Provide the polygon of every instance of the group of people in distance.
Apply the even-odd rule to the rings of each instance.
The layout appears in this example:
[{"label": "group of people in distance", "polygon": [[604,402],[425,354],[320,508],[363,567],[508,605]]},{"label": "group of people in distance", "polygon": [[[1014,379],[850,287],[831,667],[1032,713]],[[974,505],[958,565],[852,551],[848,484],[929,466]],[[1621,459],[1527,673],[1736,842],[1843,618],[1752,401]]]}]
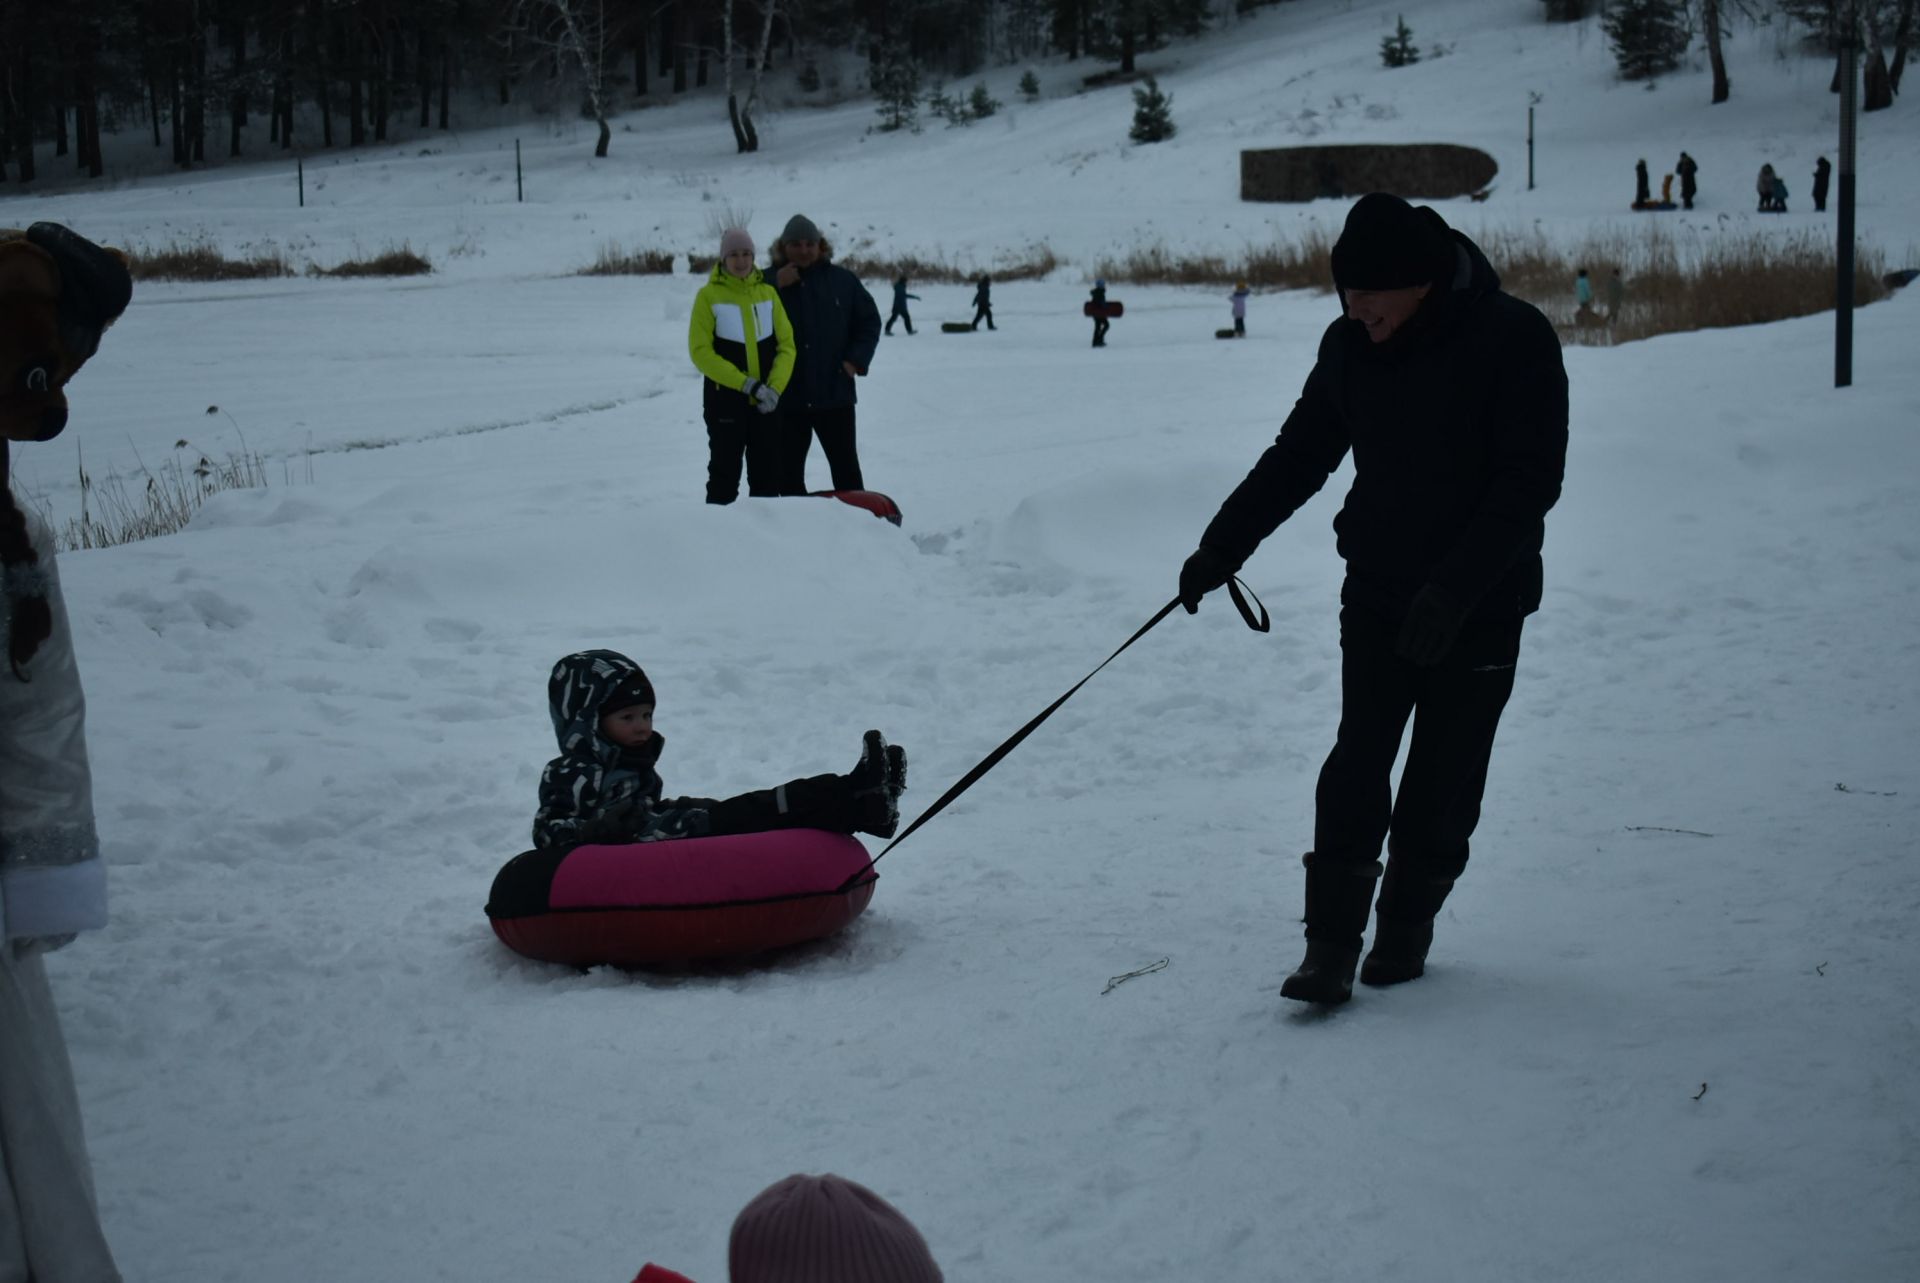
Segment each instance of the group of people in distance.
[{"label": "group of people in distance", "polygon": [[[1657,201],[1651,197],[1647,164],[1643,158],[1636,163],[1636,193],[1632,208],[1636,210],[1665,210],[1675,208],[1671,188],[1676,173],[1682,186],[1680,208],[1691,210],[1698,192],[1698,164],[1687,152],[1681,151],[1674,173],[1665,176],[1660,197]],[[1758,198],[1757,213],[1786,213],[1789,192],[1786,183],[1769,162],[1760,167],[1755,186]],[[1816,212],[1824,212],[1829,191],[1832,166],[1823,154],[1816,161],[1812,182],[1812,197]]]}]

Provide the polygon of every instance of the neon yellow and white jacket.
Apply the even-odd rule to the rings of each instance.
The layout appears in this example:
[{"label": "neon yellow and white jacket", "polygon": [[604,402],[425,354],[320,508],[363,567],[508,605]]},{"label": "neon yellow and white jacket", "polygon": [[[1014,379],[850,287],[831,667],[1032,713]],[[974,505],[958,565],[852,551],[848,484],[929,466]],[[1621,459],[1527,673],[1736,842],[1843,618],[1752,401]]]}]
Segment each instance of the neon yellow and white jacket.
[{"label": "neon yellow and white jacket", "polygon": [[727,274],[722,265],[716,265],[695,300],[689,327],[689,356],[704,376],[705,411],[734,418],[752,407],[740,391],[749,378],[763,381],[779,392],[784,392],[793,370],[796,354],[795,338],[779,295],[758,269],[743,280]]}]

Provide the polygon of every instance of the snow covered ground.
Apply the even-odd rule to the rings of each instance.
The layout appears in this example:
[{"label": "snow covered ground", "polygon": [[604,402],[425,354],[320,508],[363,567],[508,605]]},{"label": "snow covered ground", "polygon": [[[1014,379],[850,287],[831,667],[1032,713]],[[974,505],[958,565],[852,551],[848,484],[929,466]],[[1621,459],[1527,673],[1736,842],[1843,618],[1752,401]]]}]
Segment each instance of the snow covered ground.
[{"label": "snow covered ground", "polygon": [[[648,1258],[719,1283],[733,1212],[789,1171],[841,1171],[897,1201],[960,1280],[1905,1280],[1920,1274],[1915,1014],[1920,653],[1920,302],[1908,293],[1858,313],[1854,388],[1832,389],[1832,316],[1568,353],[1574,423],[1565,497],[1548,522],[1546,605],[1530,626],[1469,875],[1443,915],[1428,979],[1318,1015],[1277,997],[1293,963],[1313,779],[1338,717],[1336,479],[1247,568],[1276,623],[1258,638],[1218,599],[1151,632],[967,796],[886,859],[873,908],[844,935],[760,966],[584,975],[522,960],[496,943],[480,910],[494,871],[525,844],[539,768],[552,751],[543,681],[559,654],[608,645],[639,658],[658,687],[668,789],[721,794],[851,764],[870,724],[912,751],[911,816],[1165,604],[1196,535],[1290,407],[1333,303],[1315,292],[1256,297],[1245,343],[1218,343],[1219,291],[1129,288],[1107,351],[1090,352],[1079,304],[1094,260],[1140,242],[1225,251],[1346,208],[1240,205],[1236,150],[1310,138],[1470,142],[1502,161],[1493,199],[1440,207],[1463,229],[1629,230],[1632,161],[1700,160],[1701,210],[1665,217],[1698,237],[1821,226],[1796,182],[1793,215],[1760,223],[1746,193],[1761,159],[1798,176],[1834,144],[1828,69],[1758,31],[1732,42],[1735,102],[1710,109],[1703,74],[1621,85],[1596,26],[1547,27],[1532,0],[1447,0],[1409,14],[1418,42],[1451,52],[1390,73],[1377,60],[1396,5],[1299,0],[1154,57],[1182,133],[1160,147],[1128,148],[1126,90],[1070,95],[1081,66],[1041,67],[1051,97],[1020,104],[1011,67],[990,77],[1005,117],[914,137],[867,136],[867,105],[768,116],[761,155],[734,157],[712,98],[632,115],[600,164],[584,131],[528,139],[529,201],[512,203],[511,129],[314,161],[300,211],[284,164],[5,201],[6,222],[54,217],[112,243],[268,244],[322,261],[407,240],[439,269],[420,282],[146,286],[74,389],[75,427],[57,443],[15,449],[17,481],[61,517],[77,509],[76,440],[95,477],[192,450],[260,452],[272,484],[216,497],[182,535],[61,559],[83,670],[116,922],[50,961],[74,1053],[109,1236],[138,1283],[475,1279],[618,1283]],[[862,462],[907,514],[902,529],[825,500],[701,504],[705,447],[684,325],[697,278],[575,278],[603,244],[693,250],[722,204],[751,208],[762,245],[799,209],[842,244],[991,260],[1043,241],[1068,261],[1052,281],[997,287],[998,334],[938,335],[969,291],[922,287],[919,337],[886,339],[862,392]],[[1919,263],[1920,122],[1907,99],[1861,122],[1861,231],[1896,263]],[[1537,189],[1524,188],[1527,89],[1542,91]]]}]

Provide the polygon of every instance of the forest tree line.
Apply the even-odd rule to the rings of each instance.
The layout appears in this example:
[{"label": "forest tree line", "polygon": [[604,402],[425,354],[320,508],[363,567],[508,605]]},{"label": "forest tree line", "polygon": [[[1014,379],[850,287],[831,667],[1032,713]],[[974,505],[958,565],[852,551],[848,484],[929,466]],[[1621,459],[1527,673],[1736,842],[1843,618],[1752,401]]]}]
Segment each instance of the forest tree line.
[{"label": "forest tree line", "polygon": [[[1130,73],[1136,54],[1200,34],[1227,15],[1284,0],[56,0],[0,0],[0,179],[31,184],[45,153],[94,177],[102,176],[101,135],[143,131],[183,169],[205,162],[212,147],[240,157],[255,117],[265,115],[269,148],[306,150],[383,143],[397,120],[424,130],[452,128],[463,104],[527,102],[580,113],[599,125],[596,155],[607,155],[611,117],[627,106],[722,83],[738,150],[758,148],[752,117],[764,72],[779,65],[794,70],[803,89],[817,87],[829,55],[852,55],[866,69],[868,90],[884,68],[907,64],[932,77],[969,75],[984,67],[1049,56],[1095,60]],[[1716,70],[1722,13],[1780,13],[1818,37],[1837,41],[1843,15],[1865,9],[1876,51],[1884,28],[1896,49],[1893,87],[1911,35],[1914,0],[1670,0],[1710,26]],[[1545,0],[1549,19],[1602,4],[1596,0]]]}]

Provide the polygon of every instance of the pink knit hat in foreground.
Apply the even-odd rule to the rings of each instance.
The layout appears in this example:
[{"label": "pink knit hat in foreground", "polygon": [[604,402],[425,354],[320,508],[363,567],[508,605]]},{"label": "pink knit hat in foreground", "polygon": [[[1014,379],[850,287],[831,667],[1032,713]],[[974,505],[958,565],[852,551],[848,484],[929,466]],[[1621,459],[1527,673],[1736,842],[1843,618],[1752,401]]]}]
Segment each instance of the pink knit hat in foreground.
[{"label": "pink knit hat in foreground", "polygon": [[724,230],[719,246],[722,257],[735,250],[742,250],[752,253],[755,248],[751,235],[743,228],[735,227]]},{"label": "pink knit hat in foreground", "polygon": [[730,1283],[943,1283],[943,1276],[920,1233],[896,1208],[864,1186],[838,1176],[794,1174],[765,1189],[740,1212],[732,1228],[729,1249]]}]

